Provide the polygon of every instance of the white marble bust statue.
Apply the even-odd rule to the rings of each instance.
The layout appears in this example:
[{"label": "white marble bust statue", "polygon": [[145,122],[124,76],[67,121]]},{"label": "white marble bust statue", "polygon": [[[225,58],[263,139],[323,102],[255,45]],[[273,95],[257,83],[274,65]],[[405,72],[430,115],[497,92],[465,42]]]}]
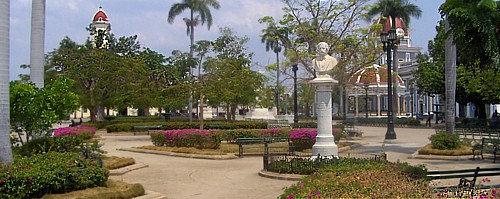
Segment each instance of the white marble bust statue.
[{"label": "white marble bust statue", "polygon": [[330,76],[326,73],[337,65],[337,59],[328,55],[329,47],[329,45],[325,42],[321,42],[317,44],[317,53],[318,57],[314,59],[313,60],[313,65],[314,69],[318,72],[320,78],[321,77],[328,77]]}]

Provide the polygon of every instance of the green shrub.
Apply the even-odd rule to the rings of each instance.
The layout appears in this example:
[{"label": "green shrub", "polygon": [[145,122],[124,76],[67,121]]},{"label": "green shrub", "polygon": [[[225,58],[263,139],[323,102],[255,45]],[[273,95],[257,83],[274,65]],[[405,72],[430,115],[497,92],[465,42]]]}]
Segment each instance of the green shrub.
[{"label": "green shrub", "polygon": [[317,128],[317,123],[315,122],[299,122],[301,123],[296,123],[292,124],[292,127],[295,128]]},{"label": "green shrub", "polygon": [[461,147],[461,142],[458,134],[452,133],[454,134],[450,134],[446,132],[438,132],[430,137],[431,144],[433,149],[446,150],[452,150],[457,149]]},{"label": "green shrub", "polygon": [[104,116],[104,119],[107,121],[111,121],[116,119],[116,116]]},{"label": "green shrub", "polygon": [[74,152],[79,151],[78,149],[83,143],[82,139],[78,136],[63,136],[61,137],[44,137],[33,139],[21,146],[19,151],[19,155],[24,156],[30,156],[44,153],[52,151],[57,152]]},{"label": "green shrub", "polygon": [[82,136],[68,135],[69,136],[47,137],[37,138],[30,141],[18,148],[20,149],[15,151],[21,156],[27,156],[27,157],[39,154],[50,152],[58,152],[62,153],[67,152],[84,152],[94,157],[94,158],[98,158],[102,152],[100,149],[100,146],[97,141],[90,142],[82,140]]},{"label": "green shrub", "polygon": [[154,146],[164,146],[166,145],[166,141],[165,132],[154,132],[156,133],[152,133],[151,136],[152,142]]},{"label": "green shrub", "polygon": [[[130,132],[134,130],[133,127],[136,126],[151,126],[162,125],[162,130],[187,129],[194,129],[199,128],[199,122],[157,122],[145,121],[139,122],[135,121],[135,122],[122,121],[120,122],[115,122],[106,126],[107,133],[118,132]],[[212,122],[208,121],[204,124],[205,129],[267,129],[267,123],[263,122],[247,121],[235,121],[237,122],[229,121],[224,122],[216,121]]]},{"label": "green shrub", "polygon": [[50,152],[42,154],[37,154],[30,157],[25,157],[18,159],[11,165],[0,165],[0,198],[34,198],[43,196],[44,194],[55,193],[62,193],[99,186],[104,186],[108,177],[108,171],[100,167],[97,161],[82,158],[80,153],[65,153]]},{"label": "green shrub", "polygon": [[24,156],[31,156],[37,154],[45,153],[50,151],[54,151],[57,149],[56,148],[53,137],[39,137],[41,138],[36,138],[29,141],[20,147],[19,154],[19,155]]}]

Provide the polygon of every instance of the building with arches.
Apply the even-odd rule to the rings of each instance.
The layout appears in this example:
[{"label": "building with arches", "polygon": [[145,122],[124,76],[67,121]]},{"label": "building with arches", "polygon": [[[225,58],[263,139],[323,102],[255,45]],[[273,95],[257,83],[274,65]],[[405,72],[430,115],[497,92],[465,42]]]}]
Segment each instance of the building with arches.
[{"label": "building with arches", "polygon": [[[393,55],[393,68],[398,68],[394,72],[394,77],[398,77],[398,86],[394,85],[397,90],[398,99],[394,108],[394,116],[423,116],[432,111],[441,111],[441,96],[430,96],[417,94],[418,88],[413,73],[418,67],[417,56],[423,48],[412,46],[412,40],[410,31],[402,19],[395,17],[396,28],[396,32],[399,38],[399,42],[397,46],[397,50]],[[357,71],[349,80],[350,86],[352,87],[348,96],[350,100],[348,106],[348,113],[357,116],[361,116],[359,112],[364,112],[366,106],[359,106],[367,103],[361,100],[366,99],[366,94],[368,91],[368,111],[370,116],[385,116],[387,113],[387,80],[382,78],[387,76],[387,68],[382,66],[387,65],[387,55],[383,54],[380,59],[378,65],[367,66]],[[385,19],[379,17],[374,23],[382,24],[382,31],[387,32],[391,28],[392,18],[389,17]]]}]

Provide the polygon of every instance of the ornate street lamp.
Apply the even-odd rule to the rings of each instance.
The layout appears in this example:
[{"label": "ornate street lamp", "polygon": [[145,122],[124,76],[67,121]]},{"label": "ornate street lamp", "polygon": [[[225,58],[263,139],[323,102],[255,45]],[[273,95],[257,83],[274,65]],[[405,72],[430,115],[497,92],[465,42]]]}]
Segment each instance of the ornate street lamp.
[{"label": "ornate street lamp", "polygon": [[389,33],[383,32],[380,34],[380,38],[383,45],[383,48],[387,55],[387,75],[388,79],[387,79],[388,101],[388,108],[387,112],[388,118],[387,131],[385,135],[385,139],[388,140],[392,140],[396,139],[396,134],[394,130],[393,112],[392,107],[392,80],[393,82],[392,75],[392,62],[391,57],[394,46],[397,39],[396,31],[395,29],[391,29],[387,32]]},{"label": "ornate street lamp", "polygon": [[368,94],[369,84],[370,83],[366,82],[363,85],[364,90],[365,88],[365,118],[368,118]]},{"label": "ornate street lamp", "polygon": [[298,107],[297,90],[297,74],[298,66],[297,64],[293,64],[292,67],[294,68],[292,68],[294,75],[294,79],[293,77],[294,83],[294,89],[293,93],[294,99],[294,124],[298,124]]}]

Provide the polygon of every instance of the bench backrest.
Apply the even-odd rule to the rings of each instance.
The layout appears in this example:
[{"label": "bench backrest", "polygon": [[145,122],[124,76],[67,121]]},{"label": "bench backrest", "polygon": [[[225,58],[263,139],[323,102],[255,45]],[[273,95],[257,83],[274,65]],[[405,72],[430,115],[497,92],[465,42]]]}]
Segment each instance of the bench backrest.
[{"label": "bench backrest", "polygon": [[484,138],[483,136],[482,141],[482,145],[483,147],[488,145],[499,146],[500,146],[500,139],[488,138]]},{"label": "bench backrest", "polygon": [[484,168],[476,167],[475,169],[471,169],[451,170],[440,170],[428,171],[426,175],[432,179],[447,179],[462,178],[473,177],[494,176],[500,176],[500,167]]},{"label": "bench backrest", "polygon": [[238,143],[264,143],[265,141],[265,139],[263,138],[237,138],[236,141]]},{"label": "bench backrest", "polygon": [[263,143],[280,142],[289,142],[290,139],[287,137],[267,137],[265,138],[237,138],[236,141],[238,143]]}]

